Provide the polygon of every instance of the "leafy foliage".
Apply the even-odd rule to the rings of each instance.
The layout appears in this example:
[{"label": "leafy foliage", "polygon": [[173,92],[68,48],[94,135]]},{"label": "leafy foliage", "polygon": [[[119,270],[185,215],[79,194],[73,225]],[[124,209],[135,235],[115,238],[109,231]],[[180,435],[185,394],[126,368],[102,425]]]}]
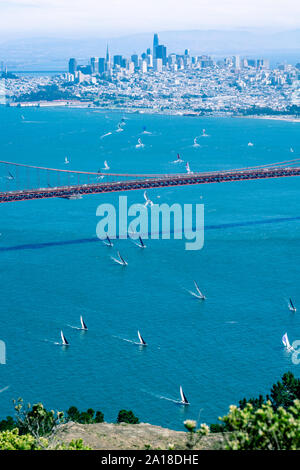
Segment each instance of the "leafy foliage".
[{"label": "leafy foliage", "polygon": [[196,429],[197,425],[196,421],[190,420],[186,420],[185,422],[184,420],[184,425],[188,432],[187,435],[186,445],[186,449],[191,450],[200,442],[203,437],[208,435],[210,431],[208,426],[207,425],[202,423],[199,428],[200,429]]},{"label": "leafy foliage", "polygon": [[258,409],[254,409],[253,405],[249,403],[242,409],[232,405],[229,414],[221,418],[229,427],[232,431],[229,435],[226,445],[226,449],[233,450],[253,450],[257,449],[264,450],[293,450],[300,449],[300,422],[299,418],[300,412],[300,400],[295,400],[293,405],[286,409],[279,407],[275,410],[269,400]]},{"label": "leafy foliage", "polygon": [[79,423],[85,424],[100,423],[104,422],[104,414],[100,411],[95,412],[92,408],[90,408],[86,411],[80,412],[75,406],[71,406],[67,411],[67,420]]},{"label": "leafy foliage", "polygon": [[[255,411],[263,407],[261,406],[269,401],[275,411],[280,407],[287,409],[293,405],[295,399],[300,400],[300,379],[298,379],[290,372],[288,372],[283,375],[281,380],[274,384],[271,389],[270,394],[265,397],[261,395],[257,398],[243,399],[239,401],[239,408],[243,409],[250,403]],[[214,433],[221,432],[231,431],[230,424],[229,422],[225,423],[216,423],[210,425],[210,431]]]},{"label": "leafy foliage", "polygon": [[55,427],[62,423],[64,420],[64,414],[61,412],[47,411],[44,407],[42,403],[37,403],[32,406],[28,403],[28,409],[24,410],[23,401],[20,397],[15,403],[16,417],[17,428],[18,428],[21,435],[29,433],[36,437],[48,435],[52,433]]},{"label": "leafy foliage", "polygon": [[118,414],[117,421],[117,423],[121,423],[122,422],[130,424],[138,424],[139,422],[139,420],[134,414],[131,410],[120,410]]},{"label": "leafy foliage", "polygon": [[19,431],[16,427],[15,429],[11,430],[4,431],[0,433],[0,449],[3,450],[40,450],[41,448],[36,439],[31,434],[19,435]]},{"label": "leafy foliage", "polygon": [[46,449],[65,450],[91,450],[91,448],[83,444],[82,439],[77,440],[73,440],[68,444],[63,443],[57,444],[53,447],[49,444],[49,442],[45,437],[39,440],[30,434],[26,434],[20,435],[19,430],[16,428],[12,430],[0,432],[0,450],[42,450]]},{"label": "leafy foliage", "polygon": [[276,409],[280,406],[286,409],[292,405],[295,399],[300,400],[300,379],[295,378],[291,372],[288,372],[283,375],[282,380],[273,385],[271,391],[270,396],[267,396],[267,400],[270,400],[274,409]]}]

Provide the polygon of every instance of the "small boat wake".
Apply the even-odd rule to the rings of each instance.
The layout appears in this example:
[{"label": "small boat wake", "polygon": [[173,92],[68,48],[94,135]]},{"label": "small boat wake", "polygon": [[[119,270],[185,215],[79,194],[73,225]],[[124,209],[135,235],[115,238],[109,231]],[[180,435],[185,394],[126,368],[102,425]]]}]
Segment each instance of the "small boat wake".
[{"label": "small boat wake", "polygon": [[143,129],[142,134],[147,135],[152,135],[152,132],[146,130],[146,126],[144,126]]},{"label": "small boat wake", "polygon": [[9,385],[5,387],[1,389],[0,388],[0,393],[2,393],[9,389],[10,387],[10,385]]},{"label": "small boat wake", "polygon": [[81,327],[76,326],[68,325],[70,328],[82,331],[86,331],[88,330],[87,326],[84,321],[82,316],[80,316],[80,319]]},{"label": "small boat wake", "polygon": [[190,404],[187,399],[183,392],[181,385],[180,387],[180,392],[181,400],[177,399],[176,399],[162,395],[156,394],[152,392],[142,389],[143,392],[153,396],[153,397],[164,400],[169,401],[178,405],[188,405]]},{"label": "small boat wake", "polygon": [[109,132],[105,134],[100,137],[100,139],[102,139],[110,135],[112,135],[112,132]]},{"label": "small boat wake", "polygon": [[140,346],[147,346],[147,344],[142,337],[139,331],[138,330],[138,335],[139,341],[130,340],[130,339],[117,336],[113,335],[113,337],[126,342]]}]

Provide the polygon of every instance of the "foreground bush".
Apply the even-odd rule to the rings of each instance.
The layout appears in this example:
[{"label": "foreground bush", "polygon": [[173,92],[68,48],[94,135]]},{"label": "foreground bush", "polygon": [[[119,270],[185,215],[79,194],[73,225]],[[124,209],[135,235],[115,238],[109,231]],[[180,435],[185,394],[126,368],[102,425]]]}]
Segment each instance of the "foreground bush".
[{"label": "foreground bush", "polygon": [[50,445],[48,440],[44,438],[37,439],[30,434],[19,435],[19,430],[16,428],[12,430],[0,432],[0,450],[49,450],[53,449],[58,450],[90,450],[90,447],[84,445],[81,439],[73,441],[68,444],[60,444]]},{"label": "foreground bush", "polygon": [[262,405],[260,409],[255,409],[250,402],[242,409],[232,405],[229,414],[221,418],[231,431],[228,435],[229,436],[226,440],[226,449],[233,450],[253,450],[257,449],[264,450],[293,450],[300,449],[300,400],[295,400],[292,406],[287,409],[279,406],[275,411],[270,401]]}]

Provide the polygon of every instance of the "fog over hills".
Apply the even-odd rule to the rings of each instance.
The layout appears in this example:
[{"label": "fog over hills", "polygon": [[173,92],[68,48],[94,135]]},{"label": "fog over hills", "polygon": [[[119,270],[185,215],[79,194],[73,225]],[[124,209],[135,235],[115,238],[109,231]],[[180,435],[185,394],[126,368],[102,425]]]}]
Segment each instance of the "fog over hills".
[{"label": "fog over hills", "polygon": [[[0,38],[0,61],[7,63],[10,69],[29,70],[65,70],[68,58],[75,57],[83,63],[93,56],[104,56],[108,42],[111,54],[121,54],[128,57],[133,53],[141,53],[152,46],[153,34],[145,33],[110,38],[96,37],[80,37],[79,33],[77,37],[52,37]],[[300,29],[287,31],[275,32],[259,30],[209,30],[169,31],[159,32],[160,42],[166,45],[168,52],[183,53],[185,48],[189,48],[192,55],[209,54],[216,58],[234,54],[240,54],[244,56],[256,56],[269,58],[273,64],[277,62],[286,61],[293,63],[300,62]]]}]

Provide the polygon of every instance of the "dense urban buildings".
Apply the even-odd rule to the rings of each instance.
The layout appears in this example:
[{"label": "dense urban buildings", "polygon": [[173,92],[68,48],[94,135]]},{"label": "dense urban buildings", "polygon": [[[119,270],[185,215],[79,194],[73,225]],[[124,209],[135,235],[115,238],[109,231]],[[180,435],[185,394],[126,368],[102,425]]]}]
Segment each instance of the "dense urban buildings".
[{"label": "dense urban buildings", "polygon": [[1,75],[5,78],[7,99],[10,104],[33,105],[49,102],[55,104],[95,106],[139,111],[194,114],[201,113],[258,113],[299,113],[300,99],[300,65],[281,65],[276,68],[271,68],[268,60],[261,58],[247,58],[236,55],[217,60],[207,55],[193,56],[187,47],[182,54],[168,53],[166,45],[160,43],[157,32],[153,39],[153,45],[140,55],[136,54],[127,57],[117,54],[112,56],[108,46],[105,57],[92,57],[88,62],[79,64],[76,58],[70,58],[67,73],[51,77],[21,77],[17,80],[10,77],[7,70]]}]

